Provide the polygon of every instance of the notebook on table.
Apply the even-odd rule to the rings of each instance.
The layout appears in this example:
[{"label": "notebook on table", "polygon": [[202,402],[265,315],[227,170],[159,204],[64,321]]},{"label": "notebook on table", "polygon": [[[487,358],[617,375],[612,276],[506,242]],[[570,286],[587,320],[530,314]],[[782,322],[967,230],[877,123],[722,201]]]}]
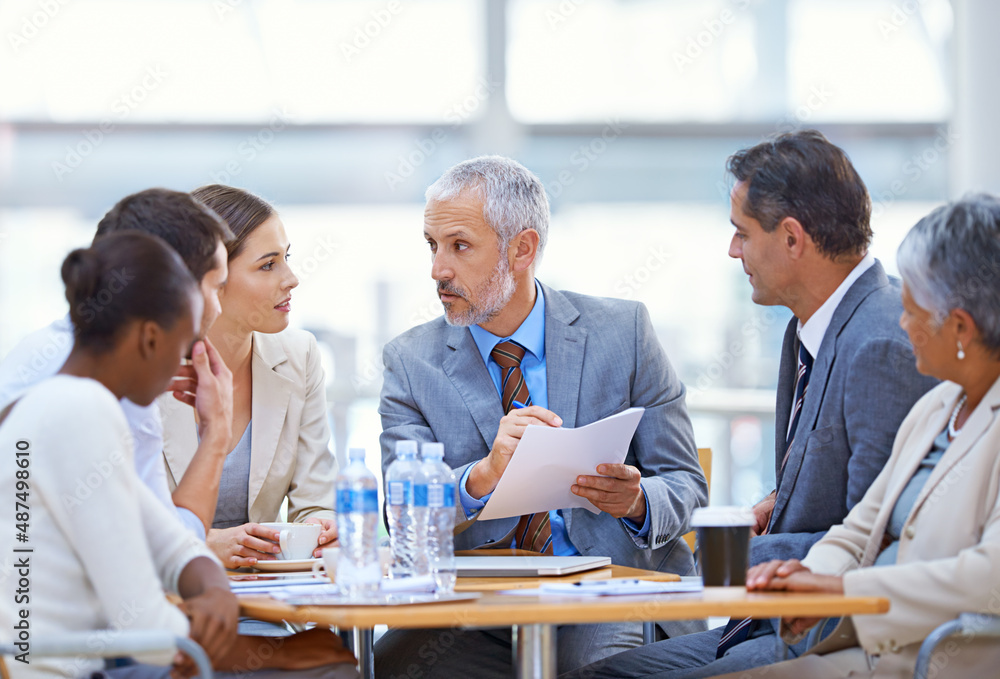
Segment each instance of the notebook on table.
[{"label": "notebook on table", "polygon": [[521,577],[566,575],[608,566],[612,563],[609,557],[586,556],[455,556],[458,577]]}]

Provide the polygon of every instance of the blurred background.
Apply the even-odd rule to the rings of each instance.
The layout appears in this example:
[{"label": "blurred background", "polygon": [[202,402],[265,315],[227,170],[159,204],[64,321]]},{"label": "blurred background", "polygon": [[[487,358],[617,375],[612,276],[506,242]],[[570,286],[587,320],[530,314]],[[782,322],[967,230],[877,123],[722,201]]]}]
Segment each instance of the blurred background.
[{"label": "blurred background", "polygon": [[278,206],[293,245],[292,262],[301,279],[291,323],[316,333],[324,349],[336,452],[363,445],[377,468],[382,346],[401,331],[440,315],[422,230],[423,192],[447,167],[474,155],[497,152],[520,160],[544,181],[552,204],[550,243],[538,277],[553,287],[644,301],[661,340],[687,388],[698,444],[715,449],[712,504],[752,503],[774,487],[774,393],[780,342],[789,314],[785,309],[756,307],[739,263],[728,258],[730,185],[723,168],[728,155],[775,132],[815,126],[848,151],[873,195],[874,253],[894,273],[896,248],[907,229],[933,206],[970,189],[1000,189],[997,75],[1000,4],[983,0],[274,0],[0,0],[0,357],[27,333],[66,313],[58,267],[68,250],[89,243],[97,220],[122,196],[155,185],[186,191],[207,183],[227,183],[254,191]]}]

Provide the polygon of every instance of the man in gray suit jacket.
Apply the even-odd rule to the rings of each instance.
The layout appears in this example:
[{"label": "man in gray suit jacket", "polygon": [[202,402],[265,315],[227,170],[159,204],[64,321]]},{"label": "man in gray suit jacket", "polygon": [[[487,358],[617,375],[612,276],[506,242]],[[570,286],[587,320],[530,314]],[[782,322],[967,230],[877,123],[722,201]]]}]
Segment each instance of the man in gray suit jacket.
[{"label": "man in gray suit jacket", "polygon": [[[443,442],[446,462],[457,472],[464,529],[456,537],[456,548],[529,546],[514,535],[519,518],[477,521],[477,514],[502,475],[527,425],[578,427],[638,405],[646,409],[622,465],[605,464],[578,479],[571,491],[592,501],[602,511],[562,510],[536,515],[550,526],[534,549],[564,555],[606,555],[616,564],[688,574],[694,572],[693,556],[681,537],[687,531],[692,510],[707,503],[707,491],[684,402],[685,392],[655,336],[646,308],[638,303],[556,291],[534,280],[534,272],[546,240],[549,214],[544,188],[534,175],[513,160],[494,156],[478,158],[453,167],[427,191],[424,232],[432,253],[432,272],[446,316],[408,331],[386,346],[384,384],[381,397],[383,470],[395,459],[395,442],[406,439]],[[511,675],[510,630],[392,630],[375,646],[378,676],[492,676]],[[558,662],[562,672],[642,643],[640,624],[562,626],[558,635]],[[700,623],[664,623],[665,633],[675,635],[697,630]]]},{"label": "man in gray suit jacket", "polygon": [[[735,228],[729,255],[742,261],[758,304],[787,306],[794,314],[784,336],[776,400],[776,490],[754,507],[756,524],[751,544],[750,565],[774,559],[803,558],[810,548],[860,500],[887,460],[898,428],[910,408],[936,381],[917,373],[910,343],[898,323],[902,309],[899,280],[887,277],[880,263],[867,252],[871,238],[870,201],[866,188],[844,152],[813,130],[782,135],[733,155],[727,164],[736,181],[731,197],[731,220]],[[710,677],[773,663],[778,642],[769,621],[731,620],[727,626],[677,639],[667,640],[608,658],[573,674],[582,677]]]}]

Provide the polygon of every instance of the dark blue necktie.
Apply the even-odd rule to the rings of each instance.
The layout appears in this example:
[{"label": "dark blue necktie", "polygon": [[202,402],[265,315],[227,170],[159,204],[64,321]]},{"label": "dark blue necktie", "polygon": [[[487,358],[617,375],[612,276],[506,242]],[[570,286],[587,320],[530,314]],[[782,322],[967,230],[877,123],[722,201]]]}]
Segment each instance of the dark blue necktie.
[{"label": "dark blue necktie", "polygon": [[[794,401],[790,423],[786,438],[786,448],[780,469],[782,472],[788,459],[792,443],[795,437],[802,410],[813,363],[813,358],[800,341],[798,352],[798,366],[795,386]],[[720,640],[717,650],[716,658],[722,658],[729,649],[749,638],[756,626],[751,618],[744,619],[731,619],[727,625]]]},{"label": "dark blue necktie", "polygon": [[802,410],[813,363],[813,358],[803,344],[800,343],[798,353],[798,367],[796,379],[794,401],[790,425],[786,439],[786,450],[781,465],[781,471],[787,462],[790,450],[795,437]]}]

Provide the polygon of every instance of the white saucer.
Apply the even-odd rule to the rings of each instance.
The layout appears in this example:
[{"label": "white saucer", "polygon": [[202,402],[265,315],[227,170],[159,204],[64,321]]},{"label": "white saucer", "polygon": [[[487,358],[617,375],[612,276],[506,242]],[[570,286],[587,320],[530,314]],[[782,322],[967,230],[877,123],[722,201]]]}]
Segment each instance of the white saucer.
[{"label": "white saucer", "polygon": [[283,572],[310,571],[315,563],[322,562],[322,558],[308,558],[310,559],[288,560],[260,560],[252,567],[258,570],[268,572]]}]

